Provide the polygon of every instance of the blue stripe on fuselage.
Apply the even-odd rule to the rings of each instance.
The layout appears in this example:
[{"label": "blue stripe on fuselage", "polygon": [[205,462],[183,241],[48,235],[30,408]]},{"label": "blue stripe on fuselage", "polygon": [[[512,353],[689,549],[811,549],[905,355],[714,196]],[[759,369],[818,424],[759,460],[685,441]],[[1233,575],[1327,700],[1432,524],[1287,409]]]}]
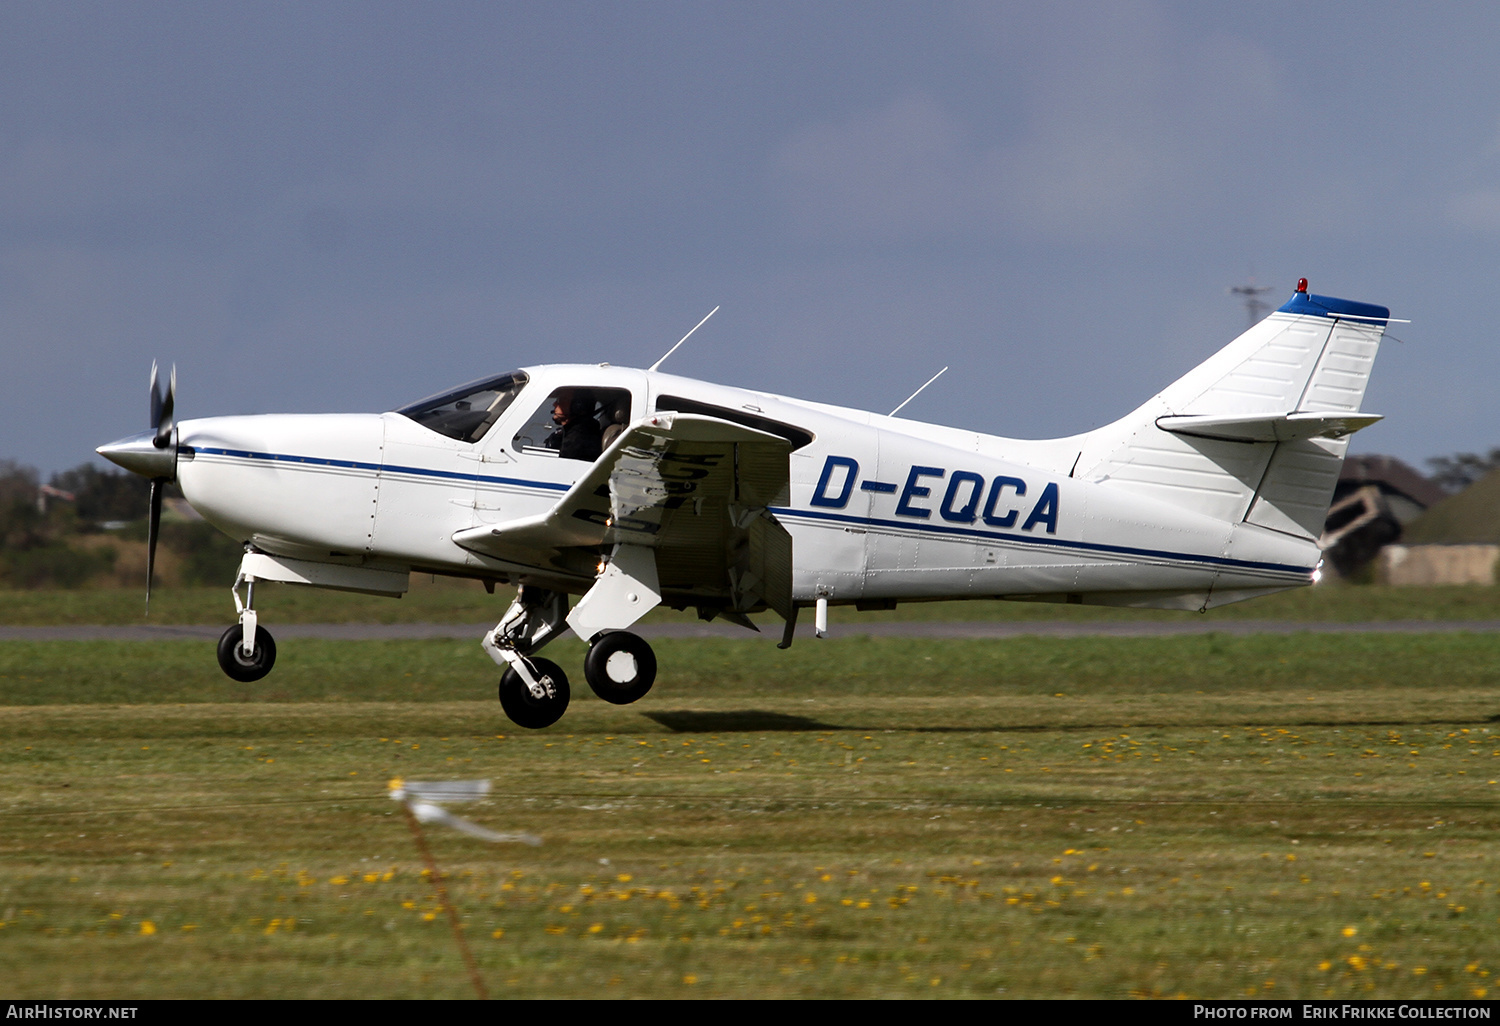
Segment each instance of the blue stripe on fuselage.
[{"label": "blue stripe on fuselage", "polygon": [[255,460],[361,470],[385,473],[402,474],[439,479],[510,485],[551,491],[566,492],[572,485],[404,466],[379,464],[363,462],[199,446],[194,446],[195,452]]},{"label": "blue stripe on fuselage", "polygon": [[1198,563],[1232,568],[1249,569],[1304,575],[1310,574],[1315,568],[1214,556],[1069,540],[1042,536],[993,532],[972,528],[949,527],[937,524],[900,521],[808,510],[797,510],[789,508],[773,508],[769,511],[778,517],[854,524],[865,527],[878,527],[935,534],[1112,554]]}]

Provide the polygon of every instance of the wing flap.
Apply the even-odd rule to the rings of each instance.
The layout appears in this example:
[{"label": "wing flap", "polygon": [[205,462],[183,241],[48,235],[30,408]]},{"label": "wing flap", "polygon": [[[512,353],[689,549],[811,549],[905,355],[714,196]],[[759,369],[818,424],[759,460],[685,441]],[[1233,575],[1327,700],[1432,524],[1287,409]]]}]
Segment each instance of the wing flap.
[{"label": "wing flap", "polygon": [[778,436],[715,418],[691,414],[655,413],[624,431],[580,480],[547,513],[507,523],[468,529],[452,536],[458,545],[484,555],[536,565],[539,559],[556,563],[565,550],[584,548],[604,550],[616,545],[637,545],[655,549],[662,593],[743,610],[763,604],[790,615],[791,539],[767,507],[788,503],[790,442]]}]

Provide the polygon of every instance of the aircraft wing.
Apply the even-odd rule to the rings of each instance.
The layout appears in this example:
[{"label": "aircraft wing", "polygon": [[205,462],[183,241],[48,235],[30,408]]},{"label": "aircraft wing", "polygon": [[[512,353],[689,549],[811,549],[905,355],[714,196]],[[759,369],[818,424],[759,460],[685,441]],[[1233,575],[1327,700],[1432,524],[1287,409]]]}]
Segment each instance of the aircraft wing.
[{"label": "aircraft wing", "polygon": [[547,513],[510,522],[467,529],[452,536],[456,544],[481,554],[535,566],[541,560],[576,574],[578,566],[596,563],[596,552],[620,543],[654,548],[661,591],[671,601],[720,606],[735,613],[766,604],[786,618],[791,615],[792,541],[767,507],[789,504],[789,440],[713,417],[679,413],[656,413],[635,423],[617,438],[587,472]]}]

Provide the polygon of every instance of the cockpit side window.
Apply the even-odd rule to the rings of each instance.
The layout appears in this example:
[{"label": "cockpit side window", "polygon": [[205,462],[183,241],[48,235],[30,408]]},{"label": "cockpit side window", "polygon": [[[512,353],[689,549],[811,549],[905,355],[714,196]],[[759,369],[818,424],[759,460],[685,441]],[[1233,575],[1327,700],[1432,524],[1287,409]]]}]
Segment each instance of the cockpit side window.
[{"label": "cockpit side window", "polygon": [[703,415],[725,420],[784,438],[791,443],[793,450],[803,448],[814,440],[815,435],[801,427],[746,412],[742,409],[733,409],[670,395],[660,395],[654,404],[657,410]]},{"label": "cockpit side window", "polygon": [[563,387],[552,393],[521,427],[513,439],[513,447],[522,454],[594,461],[629,422],[631,410],[631,393],[626,389]]},{"label": "cockpit side window", "polygon": [[524,371],[517,371],[500,377],[472,382],[455,389],[400,408],[395,411],[438,433],[462,442],[478,442],[515,399],[530,378]]}]

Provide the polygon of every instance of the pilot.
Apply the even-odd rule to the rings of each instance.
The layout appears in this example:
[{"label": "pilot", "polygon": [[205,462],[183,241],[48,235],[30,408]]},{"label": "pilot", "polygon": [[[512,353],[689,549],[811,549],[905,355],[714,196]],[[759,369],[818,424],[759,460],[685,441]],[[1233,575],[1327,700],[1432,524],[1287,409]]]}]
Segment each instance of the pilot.
[{"label": "pilot", "polygon": [[591,394],[585,390],[561,389],[554,396],[552,419],[557,428],[546,439],[545,446],[557,450],[561,458],[595,461],[602,453],[601,428],[593,413],[595,403]]}]

